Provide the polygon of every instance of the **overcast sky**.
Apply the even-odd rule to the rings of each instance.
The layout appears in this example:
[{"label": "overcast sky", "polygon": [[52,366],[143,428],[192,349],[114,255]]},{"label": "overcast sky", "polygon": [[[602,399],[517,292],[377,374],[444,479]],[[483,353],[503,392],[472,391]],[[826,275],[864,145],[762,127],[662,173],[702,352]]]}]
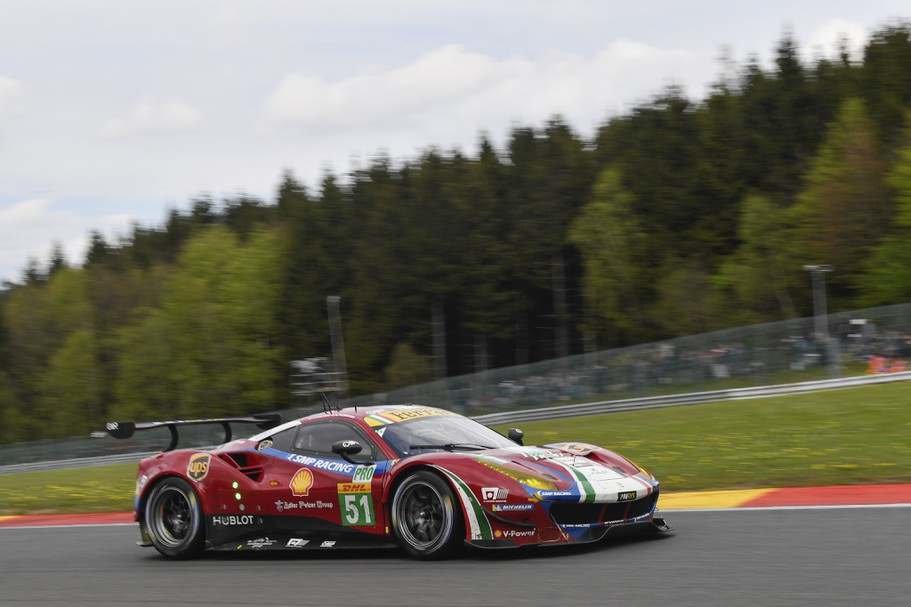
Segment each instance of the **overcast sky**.
[{"label": "overcast sky", "polygon": [[88,229],[97,228],[109,235],[124,234],[131,222],[160,223],[169,207],[184,207],[197,192],[225,195],[244,191],[272,200],[282,170],[291,169],[311,186],[326,168],[343,173],[381,148],[398,159],[430,144],[472,151],[482,129],[500,143],[514,122],[538,125],[557,112],[587,136],[599,122],[671,84],[681,85],[694,98],[720,73],[719,57],[725,52],[740,62],[754,53],[766,61],[785,29],[793,31],[808,55],[831,54],[839,34],[846,34],[859,49],[872,29],[894,18],[911,16],[907,1],[696,2],[534,1],[330,0],[173,2],[0,0],[0,279],[16,279],[30,254],[46,259],[53,241],[61,241],[71,259],[82,260]]}]

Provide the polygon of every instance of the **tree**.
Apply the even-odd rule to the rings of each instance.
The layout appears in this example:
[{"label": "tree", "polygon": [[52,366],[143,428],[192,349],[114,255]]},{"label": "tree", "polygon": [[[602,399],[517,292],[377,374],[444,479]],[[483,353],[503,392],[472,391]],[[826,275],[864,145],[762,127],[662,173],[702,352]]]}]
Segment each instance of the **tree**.
[{"label": "tree", "polygon": [[892,227],[887,236],[876,248],[868,264],[867,272],[862,282],[861,302],[866,305],[892,304],[911,300],[911,112],[907,112],[904,145],[897,155],[897,159],[888,176],[888,183],[894,190],[896,208]]},{"label": "tree", "polygon": [[736,251],[725,259],[713,279],[715,290],[722,298],[721,307],[713,312],[731,324],[745,324],[794,317],[796,312],[791,293],[800,270],[798,263],[789,256],[788,210],[780,208],[764,196],[750,195],[744,200],[741,207],[738,235],[741,244]]},{"label": "tree", "polygon": [[82,329],[70,333],[63,344],[50,359],[47,371],[43,374],[38,409],[42,418],[49,426],[46,435],[61,437],[76,435],[87,435],[90,430],[100,428],[104,420],[102,393],[104,383],[97,361],[98,354],[94,334],[88,330]]},{"label": "tree", "polygon": [[847,301],[856,295],[866,264],[867,256],[888,228],[891,215],[891,205],[884,177],[886,166],[882,158],[872,123],[861,100],[849,99],[843,103],[835,120],[829,127],[822,145],[805,180],[805,186],[792,210],[791,217],[794,227],[791,250],[797,264],[830,264],[835,268],[830,285],[836,301]]},{"label": "tree", "polygon": [[17,440],[26,440],[28,436],[27,432],[28,428],[23,419],[24,415],[24,410],[12,387],[9,379],[5,373],[0,372],[0,443],[11,442]]},{"label": "tree", "polygon": [[90,242],[85,261],[86,265],[92,265],[102,263],[106,261],[110,258],[111,251],[103,236],[100,232],[93,230],[90,235]]},{"label": "tree", "polygon": [[148,311],[137,324],[119,330],[117,340],[121,352],[117,362],[116,410],[120,412],[146,411],[169,412],[181,416],[197,417],[221,414],[235,414],[272,409],[281,398],[275,391],[286,360],[281,348],[275,323],[284,244],[275,230],[253,232],[243,246],[235,235],[223,226],[213,226],[201,231],[189,241],[165,287],[159,310]]},{"label": "tree", "polygon": [[911,63],[911,22],[901,22],[888,25],[873,33],[864,50],[864,58],[860,76],[862,84],[861,90],[870,109],[870,113],[877,125],[881,140],[887,143],[894,141],[900,137],[902,124],[907,109],[911,103],[911,74],[907,68]]},{"label": "tree", "polygon": [[131,324],[118,328],[111,342],[116,368],[113,383],[113,404],[111,408],[111,417],[117,419],[131,419],[158,416],[171,420],[180,416],[180,383],[176,381],[171,340],[171,329],[160,309],[146,309],[139,313],[142,318]]},{"label": "tree", "polygon": [[670,259],[659,273],[659,277],[655,290],[655,302],[648,311],[653,323],[662,329],[662,335],[690,335],[708,331],[717,323],[711,304],[710,275],[697,259]]},{"label": "tree", "polygon": [[93,325],[92,309],[87,294],[85,276],[80,270],[69,268],[58,271],[47,283],[27,285],[12,291],[2,307],[6,347],[5,373],[9,387],[15,396],[12,400],[20,410],[23,433],[29,436],[40,436],[45,431],[39,418],[35,415],[52,358],[72,332],[80,330],[90,331]]},{"label": "tree", "polygon": [[67,267],[67,264],[64,252],[62,246],[58,241],[53,244],[48,266],[48,277],[52,276],[61,270]]},{"label": "tree", "polygon": [[584,262],[585,325],[587,330],[602,343],[616,344],[626,343],[649,333],[649,327],[645,311],[650,298],[648,293],[650,280],[648,265],[647,237],[632,210],[632,195],[623,187],[619,171],[610,167],[602,172],[595,186],[592,197],[570,227],[569,239],[581,251]]},{"label": "tree", "polygon": [[418,353],[410,344],[400,343],[393,348],[390,363],[385,372],[387,386],[391,389],[427,382],[432,378],[431,366],[427,357]]}]

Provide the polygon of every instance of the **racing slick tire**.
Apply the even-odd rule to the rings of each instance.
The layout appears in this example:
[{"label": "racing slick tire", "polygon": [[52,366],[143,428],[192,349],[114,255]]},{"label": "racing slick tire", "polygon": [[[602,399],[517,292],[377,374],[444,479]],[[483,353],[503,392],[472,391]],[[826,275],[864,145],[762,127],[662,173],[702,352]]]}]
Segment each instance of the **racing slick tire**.
[{"label": "racing slick tire", "polygon": [[392,527],[399,543],[410,556],[425,560],[435,560],[450,557],[462,547],[464,538],[464,527],[461,510],[456,497],[446,481],[436,474],[425,470],[420,470],[407,476],[396,489],[391,506]]},{"label": "racing slick tire", "polygon": [[200,502],[193,488],[183,479],[176,477],[168,477],[156,484],[151,491],[145,505],[144,516],[145,526],[150,540],[157,551],[167,558],[184,559],[192,557],[200,553],[204,547],[205,526]]}]

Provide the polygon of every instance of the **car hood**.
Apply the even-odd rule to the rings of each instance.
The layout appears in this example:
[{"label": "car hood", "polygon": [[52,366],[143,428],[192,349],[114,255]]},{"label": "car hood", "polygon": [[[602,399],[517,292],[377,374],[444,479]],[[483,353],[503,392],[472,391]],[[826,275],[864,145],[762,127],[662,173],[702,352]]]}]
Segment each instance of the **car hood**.
[{"label": "car hood", "polygon": [[651,475],[615,453],[594,446],[575,443],[562,443],[543,447],[519,446],[513,448],[493,449],[471,454],[447,454],[443,457],[437,457],[435,463],[480,489],[482,496],[492,489],[503,488],[501,495],[523,495],[533,500],[588,502],[600,503],[633,500],[647,496],[657,489],[658,483]]}]

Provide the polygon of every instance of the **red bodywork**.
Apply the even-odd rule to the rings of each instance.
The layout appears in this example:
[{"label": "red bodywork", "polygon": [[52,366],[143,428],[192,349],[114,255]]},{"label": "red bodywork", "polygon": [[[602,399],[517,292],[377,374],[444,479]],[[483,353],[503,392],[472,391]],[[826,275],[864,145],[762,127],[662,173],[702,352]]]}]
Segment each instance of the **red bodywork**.
[{"label": "red bodywork", "polygon": [[[597,541],[614,525],[651,522],[655,515],[659,483],[647,472],[613,452],[592,445],[573,443],[467,452],[430,452],[401,459],[383,439],[375,421],[381,415],[406,417],[416,410],[424,417],[434,415],[435,408],[399,406],[350,409],[318,414],[279,426],[250,439],[234,440],[211,451],[180,450],[161,453],[140,461],[137,481],[136,520],[143,524],[145,500],[152,486],[164,476],[179,476],[191,484],[198,495],[206,521],[206,546],[215,549],[337,548],[394,542],[390,519],[390,506],[397,483],[415,469],[433,470],[449,483],[461,507],[468,544],[487,548]],[[334,455],[303,455],[273,448],[271,440],[282,432],[329,420],[350,424],[376,447],[375,465],[354,465]]]}]

